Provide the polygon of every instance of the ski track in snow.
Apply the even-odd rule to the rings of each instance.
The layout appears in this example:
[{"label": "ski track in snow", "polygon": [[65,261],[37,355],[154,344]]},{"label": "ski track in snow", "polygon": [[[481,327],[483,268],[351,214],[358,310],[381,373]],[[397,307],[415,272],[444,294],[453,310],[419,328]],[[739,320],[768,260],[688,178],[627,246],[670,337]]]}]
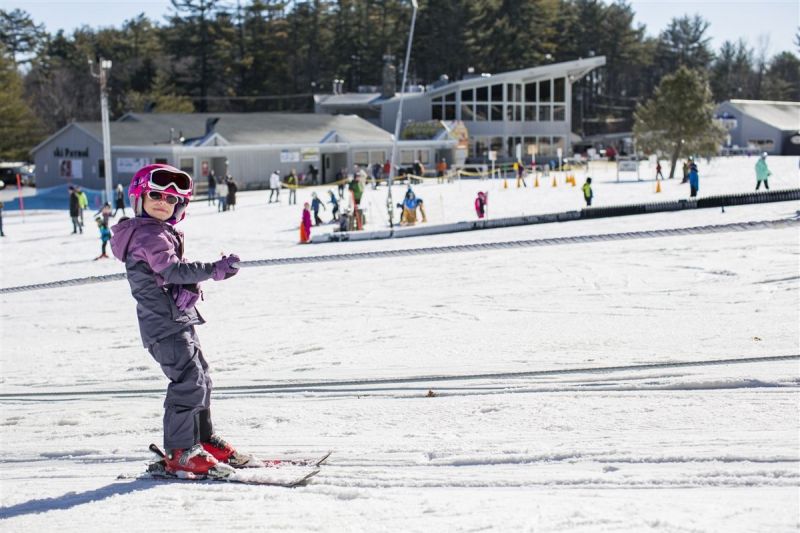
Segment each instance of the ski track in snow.
[{"label": "ski track in snow", "polygon": [[[315,457],[330,449],[335,452],[310,485],[295,489],[207,482],[161,483],[134,479],[152,458],[146,445],[160,442],[164,378],[139,341],[133,303],[125,281],[0,297],[0,530],[4,531],[366,531],[521,531],[796,532],[800,524],[800,323],[797,227],[744,232],[356,261],[246,269],[228,282],[203,284],[206,297],[200,308],[208,323],[197,329],[217,387],[213,404],[216,429],[237,445],[260,456]],[[264,205],[265,192],[242,193],[237,211],[219,215],[203,204],[194,205],[184,227],[190,259],[211,259],[224,250],[249,258],[299,256],[658,229],[795,217],[797,202],[553,224],[391,241],[294,247],[296,207]],[[90,261],[99,246],[96,235],[53,237],[70,226],[65,213],[5,214],[0,269],[1,287],[120,272],[118,262]],[[474,191],[490,189],[495,216],[574,209],[580,204],[579,188],[501,190],[499,183],[473,182],[415,187],[428,202],[428,219],[440,217],[438,195],[447,195],[451,217],[469,218]],[[753,158],[715,160],[705,171],[700,194],[751,190]],[[643,200],[653,183],[612,184],[600,171],[595,192],[601,205]],[[776,188],[797,186],[797,158],[771,158]],[[675,180],[663,182],[665,199],[687,194]]]}]

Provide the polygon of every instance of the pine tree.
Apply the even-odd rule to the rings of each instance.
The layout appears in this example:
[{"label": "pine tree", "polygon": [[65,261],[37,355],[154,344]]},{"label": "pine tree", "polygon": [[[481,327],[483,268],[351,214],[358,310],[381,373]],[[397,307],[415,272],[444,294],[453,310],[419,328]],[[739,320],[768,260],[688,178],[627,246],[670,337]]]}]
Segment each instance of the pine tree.
[{"label": "pine tree", "polygon": [[23,84],[14,62],[2,44],[0,44],[0,160],[6,160],[25,161],[29,159],[29,152],[42,138],[42,129],[36,117],[23,97]]},{"label": "pine tree", "polygon": [[783,52],[772,59],[766,75],[764,90],[764,97],[769,100],[792,101],[796,102],[800,100],[800,60],[793,54],[789,52]]},{"label": "pine tree", "polygon": [[671,163],[670,178],[674,177],[675,165],[682,154],[710,155],[717,152],[726,132],[713,121],[714,105],[708,83],[700,72],[682,66],[672,74],[664,76],[651,99],[637,108],[635,114],[634,134],[640,147],[644,150],[669,154]]},{"label": "pine tree", "polygon": [[19,9],[8,11],[0,9],[0,41],[4,46],[12,61],[16,65],[30,62],[32,56],[44,35],[44,27],[40,24],[35,24],[28,13]]}]

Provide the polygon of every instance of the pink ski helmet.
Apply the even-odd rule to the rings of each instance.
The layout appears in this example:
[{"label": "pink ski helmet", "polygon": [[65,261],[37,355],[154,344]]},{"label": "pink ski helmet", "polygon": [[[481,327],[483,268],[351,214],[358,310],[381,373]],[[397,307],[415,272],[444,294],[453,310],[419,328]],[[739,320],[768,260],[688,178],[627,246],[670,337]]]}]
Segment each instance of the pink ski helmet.
[{"label": "pink ski helmet", "polygon": [[150,191],[158,191],[178,197],[182,200],[175,207],[174,214],[167,222],[173,224],[180,222],[185,216],[185,210],[192,196],[193,190],[193,180],[189,174],[167,164],[152,164],[139,169],[132,179],[128,191],[131,206],[137,216],[141,216],[143,212],[143,197]]}]

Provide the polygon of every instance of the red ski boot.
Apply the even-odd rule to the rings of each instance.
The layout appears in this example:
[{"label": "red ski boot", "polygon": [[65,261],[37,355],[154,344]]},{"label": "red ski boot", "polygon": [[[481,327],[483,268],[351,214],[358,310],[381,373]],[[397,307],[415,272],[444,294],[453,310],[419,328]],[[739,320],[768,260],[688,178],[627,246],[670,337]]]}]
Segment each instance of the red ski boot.
[{"label": "red ski boot", "polygon": [[165,469],[178,477],[191,479],[194,478],[201,478],[206,476],[214,478],[224,478],[229,476],[235,471],[232,467],[218,461],[199,444],[193,446],[185,450],[175,449],[165,459]]},{"label": "red ski boot", "polygon": [[236,449],[223,439],[215,434],[213,434],[208,441],[202,442],[203,449],[214,457],[218,462],[227,464],[236,468],[248,467],[253,459],[250,455],[237,452]]}]

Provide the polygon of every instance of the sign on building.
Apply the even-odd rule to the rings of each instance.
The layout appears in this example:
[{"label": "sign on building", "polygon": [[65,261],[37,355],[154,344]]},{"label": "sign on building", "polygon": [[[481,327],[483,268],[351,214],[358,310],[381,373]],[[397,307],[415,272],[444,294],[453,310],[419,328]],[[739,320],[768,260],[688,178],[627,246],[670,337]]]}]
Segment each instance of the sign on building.
[{"label": "sign on building", "polygon": [[67,179],[83,179],[82,165],[83,161],[80,159],[61,159],[59,162],[59,177]]},{"label": "sign on building", "polygon": [[143,167],[149,165],[149,158],[118,158],[116,164],[118,173],[134,173]]},{"label": "sign on building", "polygon": [[[320,152],[319,148],[302,148],[300,151],[300,156],[303,162],[305,163],[320,162]],[[283,151],[282,154],[283,157]]]},{"label": "sign on building", "polygon": [[280,159],[281,163],[296,163],[300,161],[300,152],[293,150],[281,150]]}]

